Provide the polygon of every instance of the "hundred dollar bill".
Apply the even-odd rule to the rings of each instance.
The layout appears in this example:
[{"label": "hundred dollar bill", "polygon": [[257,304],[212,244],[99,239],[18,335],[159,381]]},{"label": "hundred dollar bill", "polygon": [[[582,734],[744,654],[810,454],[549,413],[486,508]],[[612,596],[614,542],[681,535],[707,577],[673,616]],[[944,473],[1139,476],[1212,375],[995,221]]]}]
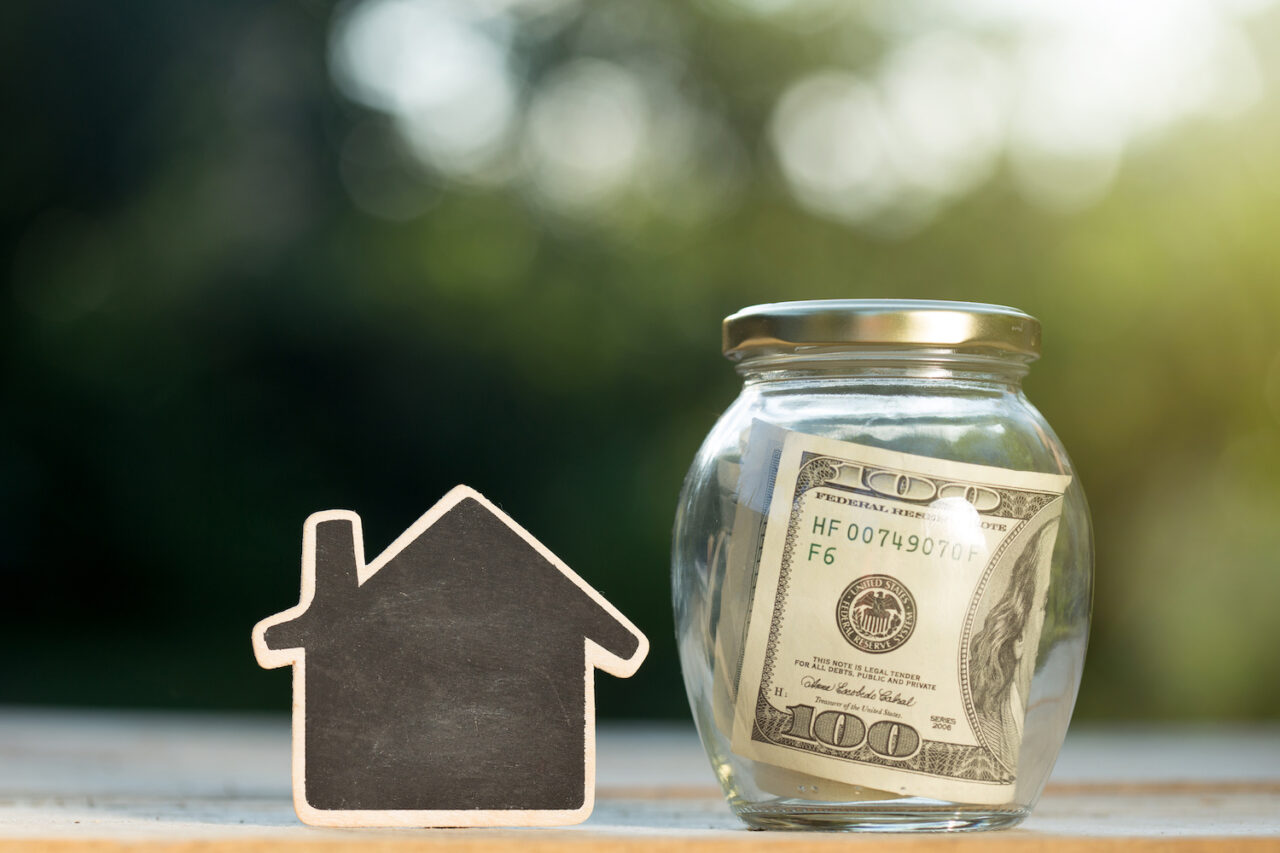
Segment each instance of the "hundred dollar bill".
[{"label": "hundred dollar bill", "polygon": [[827,779],[893,794],[998,805],[1012,800],[1026,704],[1044,611],[1051,559],[1069,476],[1041,474],[941,460],[789,432],[783,438],[764,524],[734,702],[732,749],[742,757]]}]

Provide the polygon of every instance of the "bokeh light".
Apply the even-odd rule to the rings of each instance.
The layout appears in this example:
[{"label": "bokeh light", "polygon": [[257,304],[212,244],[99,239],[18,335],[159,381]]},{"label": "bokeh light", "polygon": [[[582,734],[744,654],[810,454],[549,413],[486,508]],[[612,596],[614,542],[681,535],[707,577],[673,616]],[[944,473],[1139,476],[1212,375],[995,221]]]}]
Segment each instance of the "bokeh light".
[{"label": "bokeh light", "polygon": [[[1270,3],[1203,0],[1146,0],[1117,7],[1102,0],[1071,4],[1027,4],[995,0],[920,0],[840,9],[821,0],[725,0],[712,9],[774,21],[784,19],[839,31],[880,26],[890,34],[887,53],[870,65],[839,49],[791,79],[775,101],[768,130],[779,166],[798,203],[819,215],[876,233],[901,235],[929,223],[949,202],[982,185],[1007,157],[1014,181],[1031,203],[1064,212],[1099,201],[1115,181],[1126,149],[1189,119],[1229,117],[1257,102],[1262,86],[1255,56],[1240,26]],[[422,163],[451,177],[525,184],[554,209],[591,216],[608,200],[680,161],[718,119],[650,72],[683,50],[670,15],[613,8],[587,10],[551,0],[473,4],[439,0],[360,0],[335,17],[331,53],[334,78],[347,96],[387,114]],[[525,58],[514,41],[526,30],[542,36],[569,26],[577,14],[582,20],[578,41],[584,52],[527,81],[531,91],[521,95],[518,66]],[[602,51],[617,53],[623,64],[591,55]],[[675,184],[698,183],[697,170]],[[514,140],[524,156],[511,160]]]},{"label": "bokeh light", "polygon": [[449,174],[466,175],[481,173],[503,153],[515,116],[516,84],[508,67],[509,21],[500,13],[485,15],[482,8],[445,0],[364,0],[336,18],[332,40],[332,63],[335,80],[350,97],[393,116],[401,133],[426,162]]},{"label": "bokeh light", "polygon": [[915,38],[894,51],[874,80],[865,80],[845,72],[825,70],[799,81],[784,94],[772,119],[772,137],[784,175],[802,203],[820,213],[882,229],[899,224],[914,226],[928,220],[946,200],[972,188],[990,173],[1000,151],[1007,108],[1002,88],[1004,80],[996,60],[972,42],[944,33]]},{"label": "bokeh light", "polygon": [[556,70],[536,93],[530,109],[527,135],[528,167],[532,184],[553,202],[567,206],[592,203],[621,192],[637,174],[651,146],[649,108],[639,79],[619,65],[583,58]]}]

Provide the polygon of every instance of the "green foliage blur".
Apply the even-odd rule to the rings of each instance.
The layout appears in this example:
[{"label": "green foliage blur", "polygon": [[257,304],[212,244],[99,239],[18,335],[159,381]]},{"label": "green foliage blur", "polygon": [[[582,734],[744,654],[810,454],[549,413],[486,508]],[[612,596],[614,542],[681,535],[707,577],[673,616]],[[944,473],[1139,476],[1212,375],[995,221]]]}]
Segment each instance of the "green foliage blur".
[{"label": "green foliage blur", "polygon": [[[946,4],[915,2],[905,24],[876,2],[808,13],[798,3],[657,0],[503,3],[478,27],[507,49],[515,127],[528,112],[533,142],[477,153],[455,135],[407,143],[405,117],[342,83],[338,29],[360,9],[309,0],[264,4],[235,0],[9,3],[1,11],[0,240],[5,261],[0,364],[0,560],[6,584],[0,702],[273,710],[289,707],[288,673],[258,670],[248,640],[254,622],[297,601],[301,522],[313,510],[349,507],[363,516],[368,552],[374,555],[455,483],[468,483],[498,503],[629,615],[652,638],[652,657],[632,680],[598,679],[601,713],[618,717],[687,717],[669,612],[669,536],[680,481],[703,436],[737,392],[737,377],[719,352],[719,320],[744,305],[789,299],[843,297],[945,298],[1013,304],[1043,321],[1045,348],[1025,387],[1070,448],[1094,511],[1097,557],[1095,625],[1077,713],[1088,718],[1262,718],[1280,715],[1280,11],[1265,3],[1240,26],[1256,91],[1238,110],[1190,115],[1127,138],[1113,171],[1058,174],[1057,195],[1038,195],[1016,150],[1001,151],[965,186],[880,206],[858,209],[855,178],[847,194],[806,195],[776,152],[787,132],[775,105],[796,79],[826,69],[871,76],[909,29]],[[652,115],[686,129],[716,119],[677,170],[660,157],[678,143],[651,136],[647,156],[631,155],[628,112],[595,144],[554,133],[648,96]],[[571,62],[579,80],[613,81],[580,104],[537,94],[565,82]],[[684,114],[647,93],[677,92]]]}]

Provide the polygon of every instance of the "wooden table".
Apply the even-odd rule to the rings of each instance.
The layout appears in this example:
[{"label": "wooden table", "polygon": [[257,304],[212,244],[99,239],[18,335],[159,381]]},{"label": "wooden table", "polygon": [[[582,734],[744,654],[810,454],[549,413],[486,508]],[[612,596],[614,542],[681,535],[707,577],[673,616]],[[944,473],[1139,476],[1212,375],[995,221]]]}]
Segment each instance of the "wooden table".
[{"label": "wooden table", "polygon": [[821,850],[849,849],[999,851],[1280,851],[1280,726],[1079,728],[1071,734],[1040,807],[1022,827],[1004,832],[906,836],[748,831],[728,812],[690,725],[601,725],[597,804],[593,816],[582,826],[559,829],[487,830],[319,830],[298,824],[290,802],[288,725],[285,718],[0,709],[0,853],[122,850],[251,853],[468,851],[726,851],[742,849]]}]

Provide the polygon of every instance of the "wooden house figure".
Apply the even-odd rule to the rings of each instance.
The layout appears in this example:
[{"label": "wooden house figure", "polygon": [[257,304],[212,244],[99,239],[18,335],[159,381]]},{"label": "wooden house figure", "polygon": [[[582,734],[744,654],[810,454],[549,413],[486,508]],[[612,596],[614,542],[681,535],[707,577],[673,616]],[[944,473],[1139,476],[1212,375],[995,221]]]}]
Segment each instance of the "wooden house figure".
[{"label": "wooden house figure", "polygon": [[632,675],[648,652],[648,640],[615,608],[512,519],[474,490],[458,485],[373,561],[365,563],[360,518],[348,510],[315,513],[304,524],[301,603],[258,624],[252,633],[256,657],[265,668],[293,665],[293,781],[295,809],[304,823],[334,826],[439,826],[560,825],[585,821],[594,803],[595,751],[593,678],[596,667],[621,678]]}]

